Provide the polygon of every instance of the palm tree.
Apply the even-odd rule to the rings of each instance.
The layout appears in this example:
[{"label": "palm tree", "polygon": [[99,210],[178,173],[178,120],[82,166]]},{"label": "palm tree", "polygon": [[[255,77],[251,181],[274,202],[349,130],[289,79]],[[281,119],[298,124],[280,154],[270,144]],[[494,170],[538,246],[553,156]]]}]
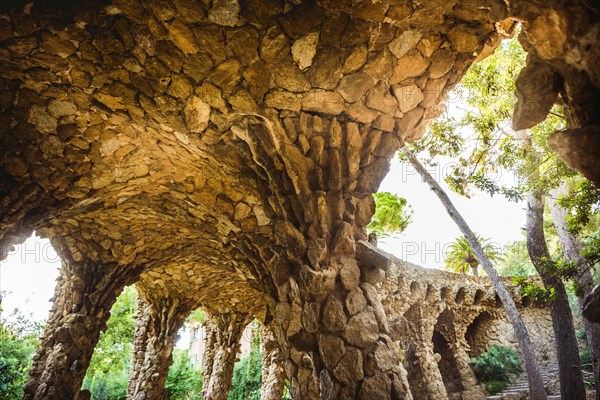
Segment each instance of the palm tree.
[{"label": "palm tree", "polygon": [[[445,259],[445,270],[458,273],[466,274],[470,272],[475,276],[479,276],[478,269],[480,263],[472,249],[472,248],[465,236],[461,236],[456,238],[450,246],[449,251]],[[477,239],[480,242],[485,254],[490,261],[494,262],[499,260],[499,253],[496,247],[495,248],[489,239],[485,239],[476,234]]]}]

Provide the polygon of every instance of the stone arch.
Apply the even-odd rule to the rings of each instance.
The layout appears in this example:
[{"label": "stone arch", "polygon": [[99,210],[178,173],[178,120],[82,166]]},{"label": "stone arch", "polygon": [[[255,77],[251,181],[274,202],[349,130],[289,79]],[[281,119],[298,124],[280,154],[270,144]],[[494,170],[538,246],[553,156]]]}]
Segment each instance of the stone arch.
[{"label": "stone arch", "polygon": [[439,292],[437,288],[433,285],[428,283],[425,295],[425,302],[429,304],[435,304],[435,302],[439,300]]},{"label": "stone arch", "polygon": [[481,289],[477,289],[474,296],[473,303],[474,305],[478,305],[481,304],[485,297],[485,292]]},{"label": "stone arch", "polygon": [[497,309],[502,308],[503,306],[502,302],[498,294],[495,294],[494,299],[494,307]]},{"label": "stone arch", "polygon": [[[404,366],[407,372],[407,377],[411,390],[412,395],[417,399],[446,400],[447,394],[442,383],[439,367],[435,358],[433,346],[429,338],[436,320],[437,311],[434,303],[425,302],[413,303],[403,315],[407,322],[407,330],[404,349]],[[432,285],[426,285],[431,289],[430,298],[435,292]]]},{"label": "stone arch", "polygon": [[409,289],[410,291],[411,299],[417,300],[417,296],[419,296],[421,291],[421,285],[420,283],[416,281],[412,281],[410,284]]},{"label": "stone arch", "polygon": [[454,299],[454,303],[458,305],[462,304],[465,300],[467,293],[467,292],[466,288],[462,287],[456,292],[456,294]]},{"label": "stone arch", "polygon": [[451,293],[451,289],[445,286],[441,288],[440,293],[441,300],[447,303],[450,303],[451,299],[450,297]]},{"label": "stone arch", "polygon": [[469,347],[469,355],[472,357],[476,357],[485,351],[488,345],[490,338],[493,334],[494,320],[493,316],[487,312],[482,312],[470,323],[466,330],[465,339]]}]

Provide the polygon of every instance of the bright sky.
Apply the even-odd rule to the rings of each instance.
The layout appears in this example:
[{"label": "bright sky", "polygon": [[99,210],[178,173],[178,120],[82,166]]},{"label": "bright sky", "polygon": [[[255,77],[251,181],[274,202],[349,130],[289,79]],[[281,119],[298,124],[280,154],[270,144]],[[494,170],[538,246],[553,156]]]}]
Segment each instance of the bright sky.
[{"label": "bright sky", "polygon": [[[387,191],[406,198],[413,211],[413,221],[400,237],[379,239],[379,247],[407,261],[427,267],[439,268],[443,266],[444,256],[450,243],[461,234],[437,197],[422,180],[410,164],[402,162],[396,157],[392,162],[390,171],[380,186],[379,191]],[[490,197],[486,194],[479,194],[470,199],[460,196],[449,190],[443,179],[449,171],[453,162],[450,160],[444,163],[440,162],[437,167],[428,167],[428,170],[446,191],[456,207],[473,230],[484,238],[490,238],[492,243],[500,248],[509,242],[522,239],[521,230],[525,222],[524,204],[508,202],[503,196]],[[497,176],[502,180],[511,179],[508,177]]]},{"label": "bright sky", "polygon": [[2,309],[2,318],[8,318],[16,307],[27,316],[31,316],[33,320],[40,321],[47,319],[51,304],[48,300],[54,295],[54,288],[60,266],[60,259],[47,239],[42,239],[34,235],[20,245],[16,247],[15,251],[11,252],[5,260],[0,263],[0,289],[3,293]]}]

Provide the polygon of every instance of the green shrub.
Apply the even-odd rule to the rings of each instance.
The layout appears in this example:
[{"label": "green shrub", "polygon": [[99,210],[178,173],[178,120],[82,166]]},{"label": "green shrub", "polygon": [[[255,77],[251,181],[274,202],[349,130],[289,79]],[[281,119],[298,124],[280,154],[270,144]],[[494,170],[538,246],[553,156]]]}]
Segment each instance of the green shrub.
[{"label": "green shrub", "polygon": [[493,395],[503,391],[508,386],[508,382],[498,381],[492,381],[484,383],[485,389],[488,393]]},{"label": "green shrub", "polygon": [[202,389],[202,379],[201,372],[192,368],[188,355],[187,350],[175,349],[173,353],[173,364],[171,365],[165,385],[165,389],[169,392],[169,400],[175,400],[200,399],[200,393]]},{"label": "green shrub", "polygon": [[127,390],[129,375],[129,370],[118,370],[120,371],[108,372],[99,372],[92,377],[90,382],[85,384],[84,387],[88,388],[92,394],[92,400],[125,400]]},{"label": "green shrub", "polygon": [[262,372],[262,354],[260,348],[260,333],[258,325],[255,321],[253,324],[251,340],[251,351],[248,355],[244,357],[235,365],[232,380],[233,389],[228,393],[228,400],[261,400]]},{"label": "green shrub", "polygon": [[[39,344],[39,334],[42,328],[40,324],[29,321],[20,311],[16,310],[11,315],[13,322],[9,324],[4,320],[0,320],[0,399],[5,400],[20,400],[23,396],[23,385],[27,382],[29,369],[31,365],[32,358]],[[0,305],[1,303],[1,293],[0,295]]]},{"label": "green shrub", "polygon": [[508,384],[513,381],[514,376],[523,372],[518,355],[514,349],[503,346],[490,346],[486,352],[475,358],[471,358],[470,362],[477,377],[479,383],[483,383],[489,393],[493,394],[503,390]]},{"label": "green shrub", "polygon": [[253,346],[252,350],[249,355],[242,358],[235,366],[232,381],[233,388],[229,393],[228,400],[260,400],[261,396],[262,372],[262,356],[259,348]]}]

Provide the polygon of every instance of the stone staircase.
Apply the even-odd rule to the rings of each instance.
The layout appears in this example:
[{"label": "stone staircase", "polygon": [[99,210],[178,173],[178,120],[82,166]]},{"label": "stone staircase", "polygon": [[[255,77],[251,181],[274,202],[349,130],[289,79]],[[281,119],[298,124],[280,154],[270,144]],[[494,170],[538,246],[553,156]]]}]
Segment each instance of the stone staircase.
[{"label": "stone staircase", "polygon": [[[527,374],[524,373],[512,384],[503,391],[495,395],[487,396],[486,400],[524,400],[528,398],[528,385]],[[557,376],[558,370],[558,365],[540,365],[540,370],[545,386],[547,387],[551,376]],[[560,394],[552,394],[548,396],[548,400],[560,400],[561,398]]]}]

